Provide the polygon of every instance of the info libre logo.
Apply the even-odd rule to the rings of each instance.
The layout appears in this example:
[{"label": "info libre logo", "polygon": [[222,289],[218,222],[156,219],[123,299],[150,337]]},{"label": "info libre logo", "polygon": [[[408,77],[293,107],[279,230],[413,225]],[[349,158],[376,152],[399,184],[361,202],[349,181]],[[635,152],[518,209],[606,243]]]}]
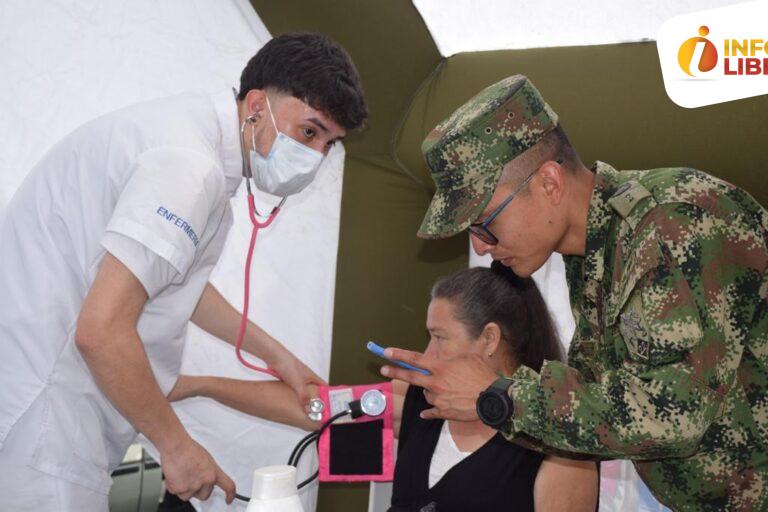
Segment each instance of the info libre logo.
[{"label": "info libre logo", "polygon": [[[768,41],[761,39],[743,39],[727,38],[722,40],[723,65],[722,70],[722,75],[768,75]],[[698,28],[699,37],[692,37],[683,42],[679,48],[677,57],[680,68],[688,75],[692,77],[702,77],[717,67],[719,55],[716,45],[706,37],[710,31],[707,26],[703,25]]]},{"label": "info libre logo", "polygon": [[[698,31],[700,37],[693,37],[686,40],[680,47],[678,53],[678,62],[682,70],[690,76],[696,76],[698,73],[691,73],[691,66],[695,66],[698,71],[704,73],[710,71],[716,67],[718,59],[718,53],[716,47],[710,40],[705,37],[709,34],[709,28],[706,26],[701,26]],[[694,56],[698,57],[694,63]]]},{"label": "info libre logo", "polygon": [[664,87],[671,101],[682,107],[694,108],[768,94],[768,0],[754,0],[675,16],[665,21],[657,33],[656,42]]}]

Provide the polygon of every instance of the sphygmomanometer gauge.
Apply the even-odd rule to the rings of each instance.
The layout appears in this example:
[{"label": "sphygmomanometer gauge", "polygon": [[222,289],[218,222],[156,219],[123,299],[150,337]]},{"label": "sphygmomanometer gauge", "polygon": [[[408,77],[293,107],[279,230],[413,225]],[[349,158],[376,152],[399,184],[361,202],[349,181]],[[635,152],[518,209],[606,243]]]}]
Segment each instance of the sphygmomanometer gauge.
[{"label": "sphygmomanometer gauge", "polygon": [[363,394],[360,400],[362,409],[365,414],[369,416],[379,416],[386,410],[386,397],[379,389],[370,389]]}]

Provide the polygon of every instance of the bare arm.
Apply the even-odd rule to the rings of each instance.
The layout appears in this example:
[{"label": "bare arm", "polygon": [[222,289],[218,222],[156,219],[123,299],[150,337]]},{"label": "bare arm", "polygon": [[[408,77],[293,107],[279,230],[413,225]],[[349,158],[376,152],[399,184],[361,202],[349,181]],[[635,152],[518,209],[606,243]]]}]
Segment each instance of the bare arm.
[{"label": "bare arm", "polygon": [[210,495],[213,485],[218,485],[226,491],[228,503],[234,498],[235,485],[230,478],[218,467],[209,454],[188,435],[157,384],[136,328],[137,322],[147,300],[147,294],[138,279],[118,260],[106,252],[96,278],[84,301],[77,323],[75,342],[100,389],[135,428],[153,442],[160,452],[168,486],[170,490],[184,499],[194,496],[204,500]]},{"label": "bare arm", "polygon": [[[180,375],[174,388],[168,397],[170,401],[177,401],[197,396],[210,398],[236,410],[272,421],[294,426],[307,431],[317,430],[321,425],[309,419],[307,414],[298,402],[295,392],[283,382],[267,381],[251,381],[218,377]],[[316,386],[314,390],[313,396],[316,396]]]},{"label": "bare arm", "polygon": [[[306,404],[310,397],[309,385],[325,384],[326,382],[300,361],[278,341],[252,322],[248,321],[242,347],[246,351],[257,356],[278,372],[285,383],[295,390],[302,405]],[[194,324],[216,337],[234,346],[236,342],[241,320],[241,314],[229,304],[213,285],[207,283],[205,288],[191,319]]]},{"label": "bare arm", "polygon": [[[318,429],[320,424],[309,419],[306,413],[296,400],[295,392],[282,382],[249,381],[219,377],[180,375],[175,386],[167,398],[172,402],[194,397],[205,397],[213,399],[227,406],[248,414],[269,420],[294,426],[309,431]],[[394,432],[396,439],[399,434],[405,395],[408,389],[408,384],[401,381],[393,381],[393,408]],[[317,396],[317,387],[310,386],[311,396]]]},{"label": "bare arm", "polygon": [[595,512],[597,505],[597,499],[599,487],[598,474],[595,462],[587,461],[578,461],[549,456],[542,462],[534,484],[534,503],[536,512],[556,512],[566,510],[570,512]]}]

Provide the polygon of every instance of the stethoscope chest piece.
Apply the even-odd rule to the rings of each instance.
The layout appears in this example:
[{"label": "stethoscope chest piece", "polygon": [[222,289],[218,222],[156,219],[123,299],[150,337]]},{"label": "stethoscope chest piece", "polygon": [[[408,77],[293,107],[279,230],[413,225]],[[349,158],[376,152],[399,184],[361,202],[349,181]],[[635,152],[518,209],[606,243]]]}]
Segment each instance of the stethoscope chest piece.
[{"label": "stethoscope chest piece", "polygon": [[322,414],[324,410],[325,406],[324,402],[318,398],[312,398],[309,403],[309,410],[308,417],[313,421],[320,421],[322,418]]}]

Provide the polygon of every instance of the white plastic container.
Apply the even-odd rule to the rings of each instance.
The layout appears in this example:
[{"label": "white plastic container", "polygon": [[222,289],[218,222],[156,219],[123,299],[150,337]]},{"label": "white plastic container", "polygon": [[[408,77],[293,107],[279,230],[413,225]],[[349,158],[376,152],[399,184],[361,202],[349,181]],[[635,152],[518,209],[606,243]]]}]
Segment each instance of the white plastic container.
[{"label": "white plastic container", "polygon": [[304,512],[298,495],[295,466],[270,466],[259,468],[254,471],[251,499],[245,512]]}]

